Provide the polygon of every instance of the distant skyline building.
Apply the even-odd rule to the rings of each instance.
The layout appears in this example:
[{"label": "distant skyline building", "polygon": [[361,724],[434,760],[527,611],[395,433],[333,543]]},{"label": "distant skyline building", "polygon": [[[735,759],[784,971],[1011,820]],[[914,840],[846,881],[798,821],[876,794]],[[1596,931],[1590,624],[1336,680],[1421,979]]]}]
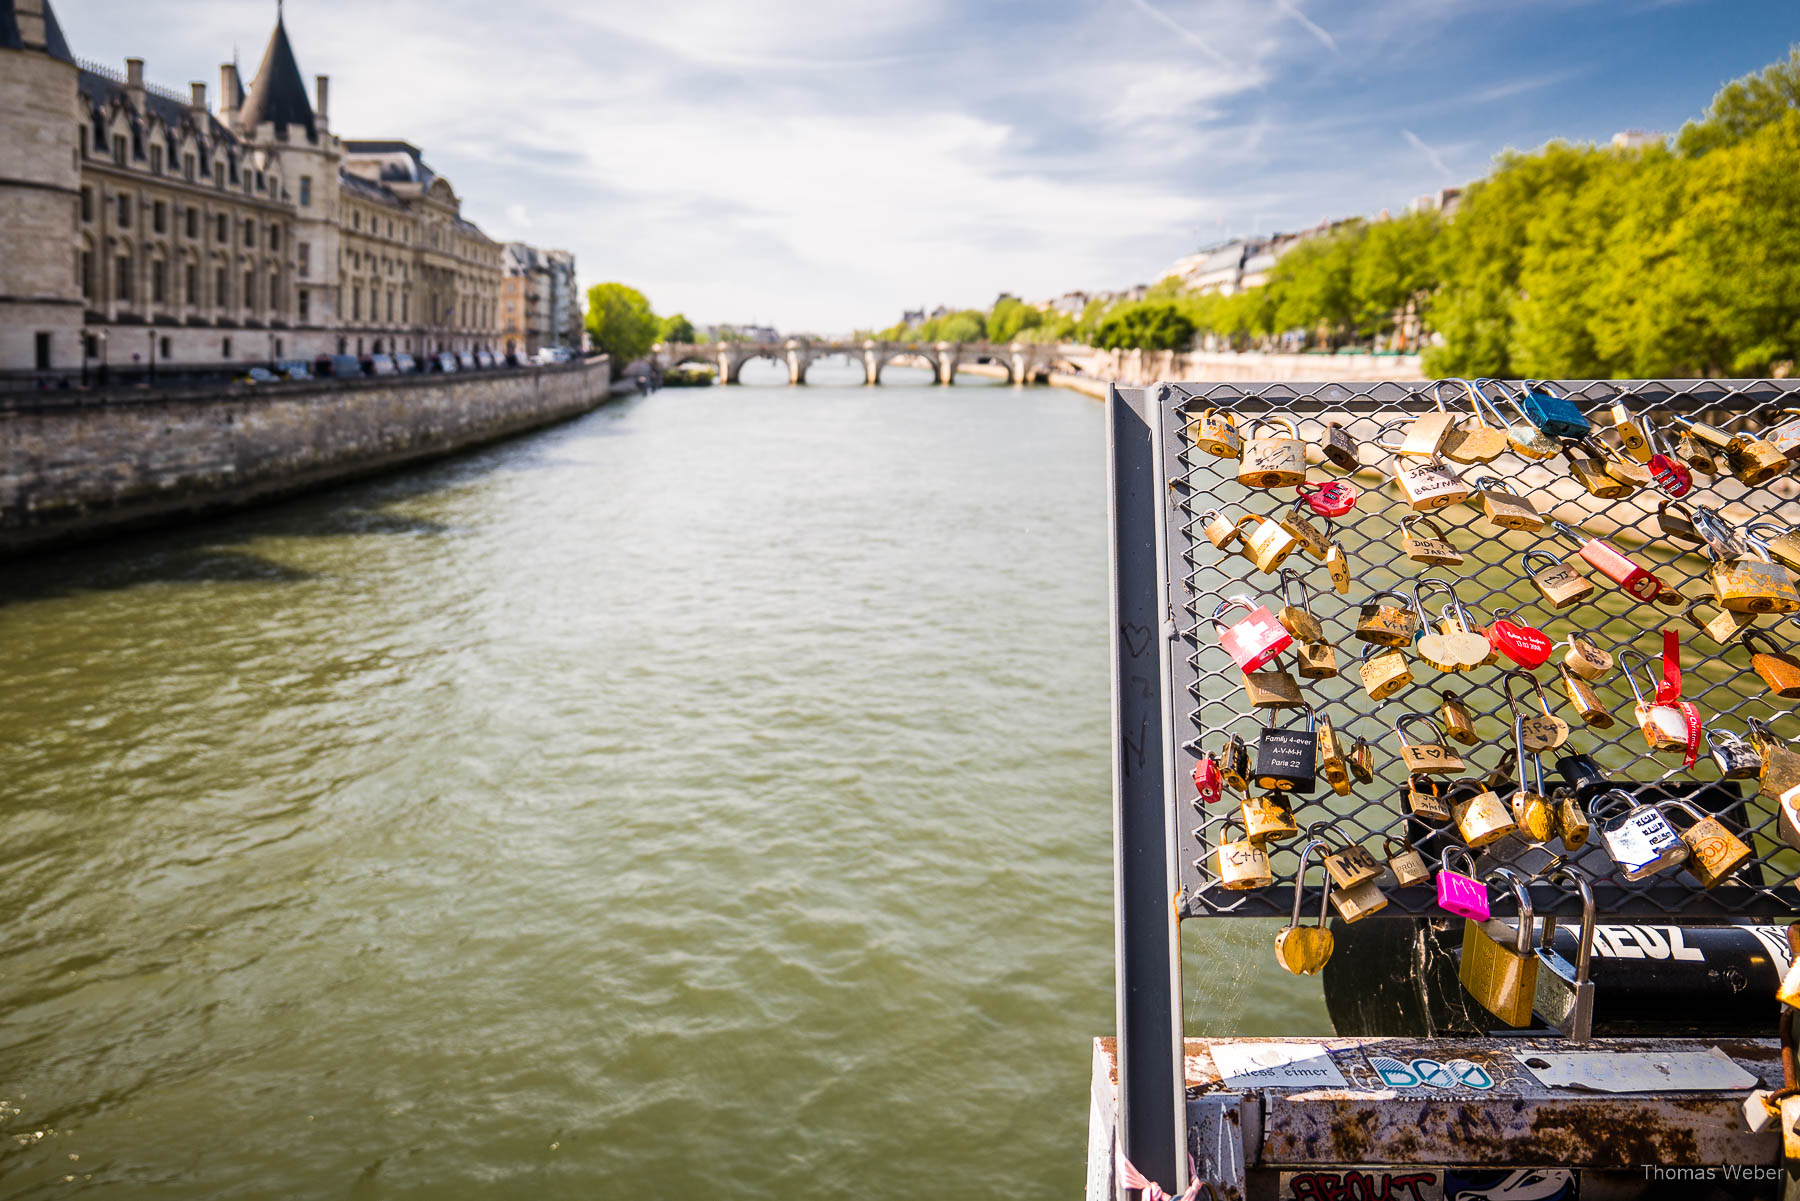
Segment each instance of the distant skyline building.
[{"label": "distant skyline building", "polygon": [[583,323],[573,254],[567,251],[540,249],[521,242],[510,242],[503,247],[501,291],[501,350],[506,353],[533,354],[546,347],[580,348]]}]

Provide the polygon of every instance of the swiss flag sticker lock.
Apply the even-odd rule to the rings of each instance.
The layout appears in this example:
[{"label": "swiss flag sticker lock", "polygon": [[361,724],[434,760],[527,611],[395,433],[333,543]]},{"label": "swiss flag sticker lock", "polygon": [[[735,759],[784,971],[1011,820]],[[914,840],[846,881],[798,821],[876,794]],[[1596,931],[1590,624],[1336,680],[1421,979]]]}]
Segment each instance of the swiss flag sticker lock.
[{"label": "swiss flag sticker lock", "polygon": [[1220,633],[1220,642],[1243,672],[1259,671],[1292,645],[1292,638],[1267,607],[1258,605],[1246,616]]}]

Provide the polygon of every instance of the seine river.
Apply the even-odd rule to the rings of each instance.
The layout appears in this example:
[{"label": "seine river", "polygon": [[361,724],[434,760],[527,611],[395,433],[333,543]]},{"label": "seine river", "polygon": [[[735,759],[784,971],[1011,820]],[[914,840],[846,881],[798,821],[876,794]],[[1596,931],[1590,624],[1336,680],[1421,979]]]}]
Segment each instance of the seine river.
[{"label": "seine river", "polygon": [[[1075,393],[985,384],[867,388],[843,367],[816,369],[814,386],[670,390],[452,460],[204,524],[6,567],[0,583],[0,914],[0,1195],[201,1198],[1076,1198],[1082,1187],[1091,1037],[1112,1030],[1106,503],[1102,406]],[[1189,1030],[1306,1033],[1328,1029],[1315,982],[1290,979],[1273,964],[1269,924],[1225,931],[1188,923]]]}]

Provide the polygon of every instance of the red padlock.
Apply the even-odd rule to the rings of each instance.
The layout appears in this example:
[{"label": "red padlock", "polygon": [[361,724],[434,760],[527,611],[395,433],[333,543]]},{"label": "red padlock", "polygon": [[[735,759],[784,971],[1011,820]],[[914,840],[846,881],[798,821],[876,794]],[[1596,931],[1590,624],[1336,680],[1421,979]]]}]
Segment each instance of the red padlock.
[{"label": "red padlock", "polygon": [[1194,782],[1199,795],[1198,800],[1204,804],[1216,803],[1223,798],[1223,783],[1217,759],[1212,752],[1207,751],[1204,758],[1197,763],[1193,773]]},{"label": "red padlock", "polygon": [[1348,483],[1334,481],[1323,484],[1301,484],[1296,491],[1314,513],[1327,517],[1339,517],[1348,513],[1355,505],[1358,498],[1358,491]]},{"label": "red padlock", "polygon": [[1560,534],[1575,544],[1582,558],[1639,602],[1651,602],[1664,588],[1663,582],[1651,572],[1631,560],[1604,541],[1590,537],[1561,521],[1552,521],[1552,527]]},{"label": "red padlock", "polygon": [[1243,672],[1259,671],[1292,645],[1292,638],[1273,613],[1264,606],[1254,604],[1247,596],[1234,595],[1220,602],[1213,612],[1211,620],[1217,630],[1220,625],[1220,615],[1238,606],[1249,611],[1249,615],[1219,632],[1219,641]]},{"label": "red padlock", "polygon": [[1681,498],[1690,493],[1693,487],[1692,470],[1668,453],[1667,447],[1656,428],[1646,422],[1646,429],[1649,445],[1653,452],[1648,463],[1648,469],[1654,483],[1666,495],[1672,498]]},{"label": "red padlock", "polygon": [[1495,612],[1495,620],[1487,627],[1486,634],[1490,646],[1523,668],[1534,669],[1545,663],[1553,652],[1554,644],[1543,632],[1533,627],[1520,625],[1503,619],[1505,615],[1513,613],[1514,609],[1502,609]]}]

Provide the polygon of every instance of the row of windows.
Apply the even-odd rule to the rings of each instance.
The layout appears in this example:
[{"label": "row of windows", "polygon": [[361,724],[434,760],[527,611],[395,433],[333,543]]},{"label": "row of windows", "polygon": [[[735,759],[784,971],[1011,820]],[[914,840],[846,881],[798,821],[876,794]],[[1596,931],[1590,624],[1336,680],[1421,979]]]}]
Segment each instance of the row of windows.
[{"label": "row of windows", "polygon": [[[115,225],[120,229],[132,228],[135,196],[119,192],[115,197]],[[184,220],[186,238],[198,240],[201,211],[197,208],[176,206],[174,212],[179,222]],[[170,208],[167,202],[159,199],[148,205],[151,213],[151,228],[154,233],[162,234],[168,231]],[[95,209],[93,187],[82,187],[80,194],[81,219],[85,224],[93,222]],[[214,241],[223,244],[230,240],[230,216],[226,213],[214,214]],[[242,240],[245,248],[256,248],[257,221],[250,217],[242,220]],[[266,225],[268,250],[279,251],[281,247],[281,226],[269,221]]]},{"label": "row of windows", "polygon": [[[391,239],[395,236],[395,225],[392,218],[385,218],[385,236],[380,231],[381,219],[372,213],[368,215],[367,224],[368,232],[374,236],[384,236]],[[364,227],[364,212],[359,209],[351,209],[352,230],[362,231]],[[410,242],[410,227],[404,219],[400,228],[402,242]]]},{"label": "row of windows", "polygon": [[[225,189],[228,178],[231,186],[241,186],[246,195],[262,192],[272,195],[280,194],[280,180],[278,175],[261,171],[240,171],[235,156],[227,155],[225,161],[210,161],[206,149],[201,147],[198,158],[191,152],[182,154],[179,174],[190,183],[210,173],[216,188]],[[151,173],[164,174],[164,145],[157,141],[150,145],[146,154],[141,131],[134,127],[129,134],[115,133],[111,139],[111,157],[116,166],[127,167],[133,159],[147,160]],[[84,123],[78,126],[79,151],[82,158],[89,158],[89,127]],[[95,147],[105,147],[105,135],[102,122],[97,120],[92,132]],[[310,177],[302,177],[300,182],[303,206],[310,204]],[[175,170],[174,151],[169,150],[169,170]]]},{"label": "row of windows", "polygon": [[[171,280],[167,262],[159,257],[149,263],[148,300],[154,304],[184,304],[193,308],[200,307],[204,300],[201,294],[199,264],[189,263]],[[252,267],[243,272],[241,302],[246,311],[255,312],[264,298],[270,311],[278,313],[282,310],[280,272],[274,270],[267,275],[267,293],[261,293],[259,272]],[[133,254],[128,249],[114,256],[113,299],[124,304],[133,304],[138,288]],[[84,297],[93,303],[98,297],[97,263],[91,251],[81,250],[76,259],[77,281]],[[227,290],[229,281],[228,268],[221,266],[215,269],[212,305],[227,308],[231,302]],[[305,292],[301,292],[301,318],[306,316]],[[179,294],[171,293],[171,287],[182,285]]]},{"label": "row of windows", "polygon": [[[99,359],[102,354],[102,341],[96,334],[85,334],[83,340],[83,353],[87,359]],[[155,340],[159,357],[165,360],[172,358],[171,339],[166,335]],[[39,370],[48,370],[48,334],[40,334]],[[221,358],[229,360],[232,355],[232,338],[228,335],[221,338]],[[272,350],[274,358],[280,358],[285,352],[283,339],[277,335],[272,342]]]}]

